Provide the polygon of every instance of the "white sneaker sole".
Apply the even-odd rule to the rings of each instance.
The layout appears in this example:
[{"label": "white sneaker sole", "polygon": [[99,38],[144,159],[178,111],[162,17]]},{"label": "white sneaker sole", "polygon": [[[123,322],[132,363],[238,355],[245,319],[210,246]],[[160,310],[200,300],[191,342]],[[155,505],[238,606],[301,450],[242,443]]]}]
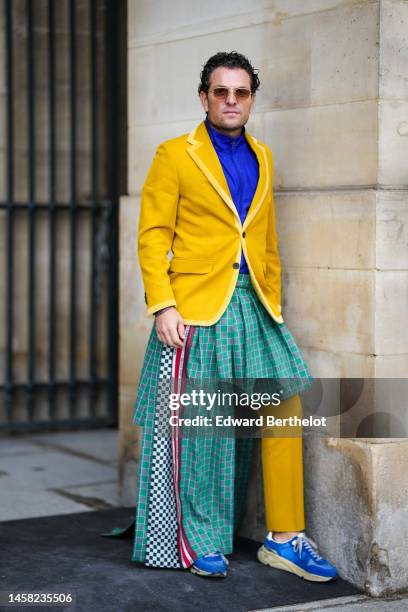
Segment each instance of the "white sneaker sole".
[{"label": "white sneaker sole", "polygon": [[227,566],[229,566],[230,562],[229,561],[225,555],[221,554],[222,557]]},{"label": "white sneaker sole", "polygon": [[189,568],[191,572],[200,576],[210,577],[219,578],[224,578],[227,576],[227,572],[223,573],[220,572],[216,573],[207,572],[203,570],[198,569],[192,566],[189,567],[191,568]]},{"label": "white sneaker sole", "polygon": [[310,573],[302,569],[292,562],[280,556],[273,552],[266,549],[265,546],[261,546],[258,550],[257,555],[259,561],[265,565],[290,572],[295,574],[298,576],[310,581],[317,582],[327,582],[338,576],[330,577],[325,577]]}]

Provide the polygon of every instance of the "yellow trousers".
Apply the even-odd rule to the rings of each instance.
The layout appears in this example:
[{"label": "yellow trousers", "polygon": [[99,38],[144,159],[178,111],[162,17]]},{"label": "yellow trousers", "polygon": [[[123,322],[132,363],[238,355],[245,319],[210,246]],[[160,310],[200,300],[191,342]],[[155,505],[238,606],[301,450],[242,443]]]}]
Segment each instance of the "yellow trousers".
[{"label": "yellow trousers", "polygon": [[263,406],[262,411],[264,418],[264,426],[262,432],[262,465],[266,522],[266,530],[271,531],[300,531],[305,529],[304,508],[302,439],[302,426],[266,426],[266,416],[273,415],[277,418],[286,418],[294,415],[302,418],[303,414],[300,396],[297,394],[281,402],[279,406]]}]

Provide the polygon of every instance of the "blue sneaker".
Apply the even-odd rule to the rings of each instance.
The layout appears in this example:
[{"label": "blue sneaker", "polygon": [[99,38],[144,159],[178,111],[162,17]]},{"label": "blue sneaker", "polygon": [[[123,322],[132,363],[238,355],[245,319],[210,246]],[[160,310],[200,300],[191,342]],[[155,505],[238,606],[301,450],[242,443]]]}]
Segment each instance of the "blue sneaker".
[{"label": "blue sneaker", "polygon": [[281,543],[271,538],[269,534],[265,539],[263,545],[258,551],[258,560],[266,565],[291,572],[309,581],[324,582],[328,581],[338,576],[336,567],[320,556],[317,552],[317,546],[303,531],[286,542]]},{"label": "blue sneaker", "polygon": [[226,577],[229,563],[225,556],[222,553],[218,552],[205,555],[196,560],[190,567],[191,572],[201,576],[216,577]]}]

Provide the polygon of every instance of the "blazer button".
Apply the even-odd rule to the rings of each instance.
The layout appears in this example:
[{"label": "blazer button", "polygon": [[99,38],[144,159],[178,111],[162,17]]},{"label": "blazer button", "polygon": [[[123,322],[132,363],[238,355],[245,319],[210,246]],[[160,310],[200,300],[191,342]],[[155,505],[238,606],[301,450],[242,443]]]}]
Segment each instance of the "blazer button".
[{"label": "blazer button", "polygon": [[240,264],[236,262],[234,262],[232,267],[235,269],[238,269],[240,266]]},{"label": "blazer button", "polygon": [[245,238],[246,234],[245,230],[244,232],[243,230],[242,237]]}]

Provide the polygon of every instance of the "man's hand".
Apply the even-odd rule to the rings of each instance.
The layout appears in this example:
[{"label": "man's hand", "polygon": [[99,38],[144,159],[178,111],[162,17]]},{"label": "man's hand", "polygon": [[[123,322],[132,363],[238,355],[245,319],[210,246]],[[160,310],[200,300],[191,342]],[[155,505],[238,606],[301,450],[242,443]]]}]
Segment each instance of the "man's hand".
[{"label": "man's hand", "polygon": [[185,332],[183,318],[174,306],[155,316],[155,323],[158,339],[165,344],[174,348],[182,348]]}]

